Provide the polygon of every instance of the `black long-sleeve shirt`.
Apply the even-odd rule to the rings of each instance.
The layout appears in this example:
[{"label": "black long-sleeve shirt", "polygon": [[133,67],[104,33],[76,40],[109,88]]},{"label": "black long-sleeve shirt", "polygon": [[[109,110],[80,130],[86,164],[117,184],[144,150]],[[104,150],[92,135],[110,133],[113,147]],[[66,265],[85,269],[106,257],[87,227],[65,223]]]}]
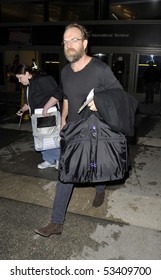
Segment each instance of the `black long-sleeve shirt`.
[{"label": "black long-sleeve shirt", "polygon": [[28,95],[28,99],[26,94],[27,90],[27,87],[25,87],[25,103],[28,104],[29,104],[31,110],[31,114],[33,114],[35,108],[43,108],[50,98],[53,97],[59,100],[61,100],[63,97],[63,93],[61,89],[57,84],[55,80],[52,76],[46,75],[42,76],[39,76],[34,78],[30,80]]}]

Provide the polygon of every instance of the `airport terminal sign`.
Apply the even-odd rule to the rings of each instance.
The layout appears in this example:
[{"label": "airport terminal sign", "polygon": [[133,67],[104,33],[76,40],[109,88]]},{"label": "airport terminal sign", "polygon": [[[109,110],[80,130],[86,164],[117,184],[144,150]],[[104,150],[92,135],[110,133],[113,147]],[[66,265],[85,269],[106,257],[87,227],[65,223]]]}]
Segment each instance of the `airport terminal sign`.
[{"label": "airport terminal sign", "polygon": [[[151,24],[153,23],[135,23],[131,22],[126,24],[119,22],[103,24],[99,22],[94,24],[90,24],[88,23],[84,24],[87,28],[89,32],[89,44],[92,46],[118,46],[141,47],[160,47],[161,43],[161,23]],[[42,25],[37,25],[31,26],[26,33],[26,31],[22,33],[23,26],[19,27],[7,26],[0,27],[0,33],[5,35],[1,37],[1,46],[9,45],[14,43],[20,45],[27,45],[29,44],[35,46],[60,46],[62,41],[63,31],[64,33],[65,24],[44,24]],[[19,36],[24,39],[22,40],[18,40]],[[13,41],[16,37],[15,42]],[[25,29],[27,28],[25,25]]]}]

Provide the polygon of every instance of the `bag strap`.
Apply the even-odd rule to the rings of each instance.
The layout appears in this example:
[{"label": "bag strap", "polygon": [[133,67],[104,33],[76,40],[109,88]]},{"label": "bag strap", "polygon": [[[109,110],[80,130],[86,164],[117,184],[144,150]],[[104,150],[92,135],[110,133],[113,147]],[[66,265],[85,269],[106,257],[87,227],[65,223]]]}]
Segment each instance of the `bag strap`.
[{"label": "bag strap", "polygon": [[31,117],[31,109],[29,103],[29,86],[27,86],[26,89],[26,94],[27,104],[29,108],[29,114]]}]

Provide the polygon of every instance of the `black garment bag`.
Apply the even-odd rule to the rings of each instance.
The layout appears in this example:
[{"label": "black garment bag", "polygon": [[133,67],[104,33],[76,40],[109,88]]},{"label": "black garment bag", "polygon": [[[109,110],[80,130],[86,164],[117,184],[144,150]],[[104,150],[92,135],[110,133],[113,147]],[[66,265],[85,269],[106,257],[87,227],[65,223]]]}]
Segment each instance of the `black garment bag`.
[{"label": "black garment bag", "polygon": [[128,168],[127,164],[128,160],[127,141],[125,135],[121,133],[112,131],[108,125],[102,119],[98,117],[93,113],[87,119],[83,119],[77,122],[67,123],[61,131],[60,134],[61,139],[60,143],[61,149],[61,155],[59,165],[58,178],[61,182],[66,183],[87,183],[89,182],[94,183],[105,182],[115,180],[119,180],[123,178]]}]

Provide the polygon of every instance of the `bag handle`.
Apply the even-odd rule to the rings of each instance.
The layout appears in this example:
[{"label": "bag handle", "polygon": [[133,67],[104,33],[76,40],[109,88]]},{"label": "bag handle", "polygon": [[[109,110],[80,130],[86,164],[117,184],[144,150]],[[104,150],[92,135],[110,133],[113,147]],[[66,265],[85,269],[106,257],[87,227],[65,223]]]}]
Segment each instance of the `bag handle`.
[{"label": "bag handle", "polygon": [[29,86],[27,86],[26,89],[26,94],[27,104],[29,108],[29,114],[31,117],[31,109],[29,103]]}]

